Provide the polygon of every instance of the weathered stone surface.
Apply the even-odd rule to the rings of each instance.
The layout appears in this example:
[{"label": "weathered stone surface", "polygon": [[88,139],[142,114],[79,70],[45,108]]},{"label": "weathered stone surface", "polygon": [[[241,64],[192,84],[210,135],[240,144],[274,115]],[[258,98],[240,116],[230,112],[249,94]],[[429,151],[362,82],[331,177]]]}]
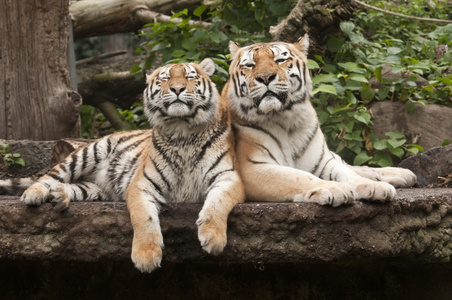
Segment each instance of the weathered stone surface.
[{"label": "weathered stone surface", "polygon": [[[247,203],[236,206],[229,217],[228,244],[221,255],[214,257],[203,252],[198,242],[195,222],[202,204],[170,204],[161,211],[161,222],[165,245],[164,261],[176,263],[199,262],[219,264],[230,263],[280,264],[285,263],[303,264],[322,263],[345,263],[350,264],[380,260],[395,259],[400,263],[421,262],[448,262],[452,253],[452,189],[400,189],[398,199],[387,204],[374,204],[357,201],[352,205],[338,208],[322,207],[314,204],[298,203]],[[69,212],[63,215],[53,211],[50,205],[33,208],[26,207],[14,197],[3,197],[0,203],[0,257],[4,259],[18,259],[80,261],[129,259],[132,236],[132,231],[125,203],[72,203]]]},{"label": "weathered stone surface", "polygon": [[374,116],[374,125],[373,132],[380,138],[388,138],[385,133],[391,131],[398,131],[403,133],[408,137],[409,141],[421,145],[426,150],[440,146],[445,139],[452,140],[452,108],[433,104],[425,106],[418,103],[412,113],[407,112],[404,104],[399,102],[381,101],[383,102],[375,102],[370,108]]},{"label": "weathered stone surface", "polygon": [[20,153],[26,164],[26,166],[24,167],[18,165],[14,165],[7,170],[0,169],[0,174],[7,172],[11,175],[19,177],[25,177],[35,175],[42,175],[45,171],[49,169],[51,158],[53,148],[57,141],[43,141],[21,140],[13,141],[15,140],[8,140],[7,143],[10,147],[11,153]]},{"label": "weathered stone surface", "polygon": [[438,176],[443,176],[448,174],[452,174],[452,145],[433,148],[425,152],[403,160],[398,166],[409,169],[415,173],[417,177],[417,185],[420,187],[424,187],[436,183]]}]

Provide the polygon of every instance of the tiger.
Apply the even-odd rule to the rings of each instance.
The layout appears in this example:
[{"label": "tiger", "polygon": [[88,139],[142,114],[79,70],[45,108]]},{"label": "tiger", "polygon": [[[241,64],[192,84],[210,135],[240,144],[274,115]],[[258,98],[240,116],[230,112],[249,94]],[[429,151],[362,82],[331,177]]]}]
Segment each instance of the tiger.
[{"label": "tiger", "polygon": [[349,204],[358,199],[377,202],[388,202],[396,196],[395,187],[412,187],[418,179],[410,170],[395,167],[373,168],[366,166],[352,166],[347,164],[335,153],[329,150],[323,134],[314,108],[310,100],[312,89],[312,82],[307,65],[309,38],[306,34],[295,43],[278,42],[258,43],[243,47],[233,41],[229,42],[231,60],[229,69],[230,77],[223,89],[222,96],[226,99],[231,110],[232,123],[236,138],[236,151],[239,163],[239,170],[245,190],[246,199],[250,201],[286,201],[314,203],[336,207],[345,204]]},{"label": "tiger", "polygon": [[210,77],[215,72],[215,65],[212,59],[207,58],[198,64],[194,63],[169,64],[156,70],[146,77],[147,86],[143,93],[143,109],[152,129],[118,132],[104,137],[77,150],[26,189],[20,199],[27,205],[34,207],[50,201],[57,211],[67,210],[70,201],[90,201],[101,200],[126,201],[133,229],[131,258],[136,268],[143,272],[150,272],[161,266],[163,241],[159,220],[159,212],[162,206],[168,203],[204,203],[197,219],[198,237],[203,250],[214,255],[221,253],[227,243],[227,217],[235,205],[244,201],[244,190],[236,165],[234,138],[231,127],[230,113],[226,102],[220,95]]}]

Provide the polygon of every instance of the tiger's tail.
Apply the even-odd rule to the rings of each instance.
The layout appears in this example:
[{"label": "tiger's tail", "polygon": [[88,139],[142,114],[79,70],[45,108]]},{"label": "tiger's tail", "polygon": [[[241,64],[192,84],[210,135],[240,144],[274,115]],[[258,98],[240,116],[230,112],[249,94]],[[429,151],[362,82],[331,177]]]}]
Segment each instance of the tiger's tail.
[{"label": "tiger's tail", "polygon": [[28,177],[26,178],[14,178],[4,179],[0,180],[0,195],[4,195],[19,196],[38,179],[33,177]]}]

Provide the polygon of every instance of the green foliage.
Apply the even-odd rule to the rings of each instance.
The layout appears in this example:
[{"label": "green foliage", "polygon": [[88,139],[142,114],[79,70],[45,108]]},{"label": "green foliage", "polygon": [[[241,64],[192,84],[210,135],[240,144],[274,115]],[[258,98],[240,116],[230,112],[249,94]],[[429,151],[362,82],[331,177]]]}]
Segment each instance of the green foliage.
[{"label": "green foliage", "polygon": [[[191,14],[195,17],[190,16],[187,9],[172,15],[172,19],[182,19],[180,23],[172,22],[154,23],[146,24],[142,32],[138,35],[145,40],[136,50],[136,53],[147,55],[147,59],[138,65],[133,66],[130,70],[137,78],[141,78],[143,71],[149,70],[158,59],[162,64],[188,61],[193,62],[198,62],[205,58],[210,57],[215,61],[216,71],[211,78],[216,84],[220,92],[229,77],[229,53],[228,46],[230,40],[243,44],[247,44],[271,41],[264,33],[268,32],[268,27],[275,24],[283,17],[287,15],[295,4],[295,0],[286,1],[260,0],[249,2],[228,0],[208,7],[204,5],[199,6]],[[134,128],[146,128],[147,123],[142,113],[142,105],[138,104],[128,110],[119,111]],[[195,24],[191,24],[190,21],[202,21],[212,23],[211,28],[204,28]]]},{"label": "green foliage", "polygon": [[[5,142],[0,140],[0,163],[2,160],[4,164],[8,167],[15,165],[25,166],[25,162],[19,153],[11,153],[9,145]],[[1,162],[0,165],[1,167]]]},{"label": "green foliage", "polygon": [[[443,43],[452,49],[452,24],[445,26],[439,26],[407,19],[398,18],[368,9],[357,14],[353,20],[341,23],[340,27],[345,39],[334,38],[327,41],[328,48],[334,55],[329,59],[316,56],[315,58],[320,64],[313,79],[314,103],[329,146],[347,161],[359,166],[364,163],[382,166],[393,166],[392,158],[402,159],[407,152],[416,153],[423,150],[421,146],[408,144],[407,139],[400,133],[390,132],[386,134],[389,138],[380,140],[372,133],[371,113],[366,107],[371,101],[388,99],[405,102],[408,112],[413,111],[416,102],[425,105],[432,103],[450,106],[452,102],[452,76],[449,71],[452,64],[452,51],[447,52],[441,59],[435,60],[435,47]],[[401,4],[396,7],[400,13],[425,17],[433,17],[447,19],[448,10],[438,4],[435,9],[425,10],[424,1],[410,1],[408,6]],[[382,76],[382,70],[385,65],[392,67],[392,72],[414,74],[406,79],[389,80]],[[428,81],[428,85],[422,88],[416,86],[414,73]],[[388,8],[385,1],[373,1],[373,5]],[[371,85],[371,80],[378,82],[378,88]]]},{"label": "green foliage", "polygon": [[[393,159],[400,159],[408,153],[416,153],[423,150],[421,146],[411,144],[403,134],[395,132],[386,133],[387,138],[379,139],[372,133],[372,114],[366,107],[373,101],[388,100],[404,102],[408,111],[412,111],[417,103],[425,105],[431,103],[452,106],[452,77],[450,70],[452,63],[452,51],[447,52],[441,59],[435,59],[435,46],[447,45],[452,49],[452,25],[442,26],[437,23],[423,22],[397,17],[368,9],[357,12],[353,20],[339,24],[344,36],[326,40],[330,54],[324,57],[315,56],[315,60],[308,60],[308,66],[313,72],[313,102],[318,113],[321,126],[330,148],[342,156],[346,161],[357,165],[366,164],[385,166],[393,165]],[[176,13],[171,17],[182,19],[181,23],[168,22],[147,24],[139,36],[145,40],[137,49],[137,53],[148,55],[146,61],[130,69],[138,78],[158,60],[160,64],[185,61],[200,61],[207,57],[214,58],[217,70],[212,78],[220,90],[228,78],[229,58],[228,44],[229,40],[244,44],[269,41],[268,29],[289,13],[297,1],[271,0],[239,1],[227,0],[212,6],[201,5],[190,14],[187,10]],[[379,0],[367,1],[367,3],[396,12],[413,16],[443,19],[451,19],[452,12],[443,1],[414,0],[388,7],[387,2]],[[147,124],[142,112],[142,108],[139,103],[128,110],[120,110],[121,115],[132,124],[132,128],[145,128]],[[383,66],[391,66],[393,73],[414,74],[405,79],[389,80],[382,75]],[[416,75],[428,80],[428,85],[420,88],[415,84]],[[212,23],[211,27],[207,29],[188,22],[201,20]],[[87,113],[102,119],[103,115],[89,110]],[[371,83],[378,83],[378,88]],[[92,124],[86,126],[91,129]]]},{"label": "green foliage", "polygon": [[[280,18],[288,14],[296,1],[287,1],[261,0],[248,2],[230,0],[208,7],[203,5],[194,10],[193,14],[196,20],[189,16],[187,9],[172,15],[172,19],[182,19],[180,23],[171,22],[151,23],[144,26],[145,30],[138,35],[146,40],[136,49],[137,53],[149,55],[147,59],[139,65],[132,66],[131,72],[138,77],[142,76],[142,70],[149,70],[157,58],[161,58],[163,64],[170,62],[199,61],[207,57],[213,58],[216,65],[216,71],[212,78],[220,90],[229,77],[228,71],[229,63],[228,44],[230,40],[246,44],[269,41],[269,37],[264,35],[270,25],[276,24]],[[202,20],[212,24],[211,28],[204,28],[189,22]]]}]

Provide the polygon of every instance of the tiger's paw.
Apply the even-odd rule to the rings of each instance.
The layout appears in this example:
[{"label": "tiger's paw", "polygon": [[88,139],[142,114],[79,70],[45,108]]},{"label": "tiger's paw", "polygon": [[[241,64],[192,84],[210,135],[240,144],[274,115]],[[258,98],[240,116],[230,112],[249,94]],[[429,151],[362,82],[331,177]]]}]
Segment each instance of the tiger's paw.
[{"label": "tiger's paw", "polygon": [[53,207],[56,211],[62,211],[68,208],[68,206],[70,202],[70,192],[68,188],[64,184],[60,184],[54,187],[53,187],[50,193],[53,197],[51,203]]},{"label": "tiger's paw", "polygon": [[212,221],[211,219],[199,218],[196,222],[198,226],[198,238],[204,251],[210,254],[216,255],[220,254],[223,250],[227,243],[227,225]]},{"label": "tiger's paw", "polygon": [[151,240],[146,240],[146,242],[137,242],[135,238],[132,246],[132,252],[131,257],[134,264],[136,268],[142,272],[150,273],[157,268],[161,267],[162,254],[163,242],[163,238],[160,233],[160,237],[156,243]]},{"label": "tiger's paw", "polygon": [[360,180],[350,183],[354,185],[358,194],[358,198],[364,200],[379,202],[387,202],[395,198],[396,194],[395,188],[390,184],[386,182],[376,182],[365,179],[362,180]]},{"label": "tiger's paw", "polygon": [[50,192],[48,188],[41,184],[37,183],[32,185],[27,189],[24,192],[21,197],[21,201],[23,201],[26,205],[31,206],[38,206],[44,203],[48,200],[50,196]]},{"label": "tiger's paw", "polygon": [[354,188],[350,185],[345,183],[331,182],[327,182],[322,186],[316,187],[301,194],[295,195],[293,202],[312,202],[317,203],[321,205],[329,205],[335,207],[345,204],[349,204],[353,202],[357,198],[357,194]]},{"label": "tiger's paw", "polygon": [[414,186],[417,182],[417,178],[415,174],[410,170],[402,168],[394,167],[384,167],[386,168],[381,168],[380,172],[382,181],[389,183],[395,187],[409,187]]}]

